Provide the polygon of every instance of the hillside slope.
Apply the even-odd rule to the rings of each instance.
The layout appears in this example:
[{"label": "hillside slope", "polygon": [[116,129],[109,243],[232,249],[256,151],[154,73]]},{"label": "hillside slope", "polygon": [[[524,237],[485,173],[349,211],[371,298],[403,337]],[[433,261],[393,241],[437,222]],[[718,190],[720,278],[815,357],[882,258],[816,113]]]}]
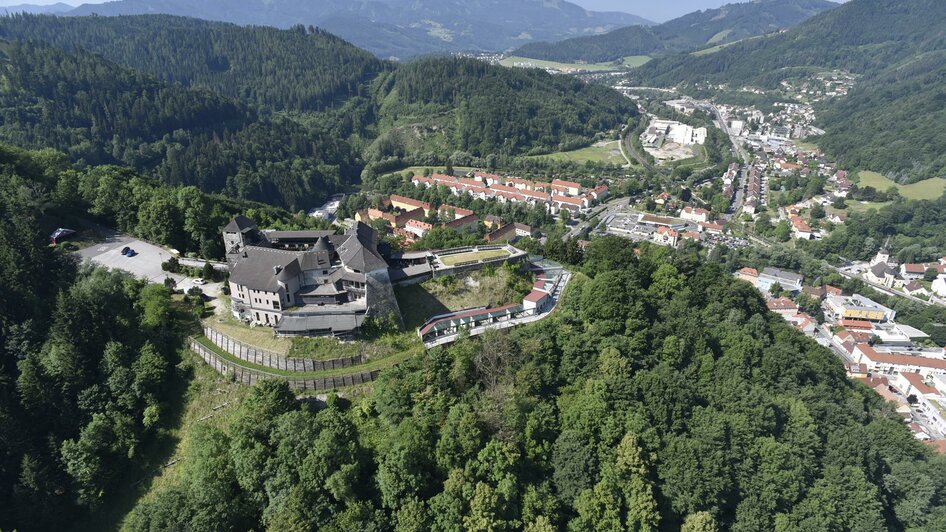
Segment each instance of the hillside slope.
[{"label": "hillside slope", "polygon": [[550,75],[543,71],[532,69],[511,69],[462,58],[428,58],[415,61],[381,77],[376,84],[375,98],[379,105],[380,125],[383,133],[368,152],[372,159],[399,157],[418,158],[433,145],[467,152],[477,157],[493,153],[510,155],[550,151],[587,144],[595,134],[619,126],[637,112],[633,102],[607,87],[587,84],[574,78]]},{"label": "hillside slope", "polygon": [[734,44],[714,53],[701,56],[677,55],[651,62],[631,74],[635,82],[660,85],[727,84],[734,86],[754,85],[766,89],[777,89],[781,80],[803,77],[818,71],[841,69],[862,76],[847,98],[832,100],[822,110],[822,127],[828,132],[819,142],[844,165],[880,171],[897,180],[908,181],[946,174],[946,138],[936,133],[946,117],[943,104],[946,98],[941,80],[946,76],[946,3],[935,0],[853,0],[836,9],[813,18],[798,27],[783,34]]},{"label": "hillside slope", "polygon": [[173,16],[76,17],[31,16],[0,17],[0,39],[43,41],[66,50],[78,48],[96,53],[111,61],[149,74],[165,81],[209,88],[222,95],[247,100],[275,110],[315,111],[333,106],[361,93],[366,83],[388,66],[367,52],[323,31],[310,32],[300,27],[287,31],[263,27],[246,27]]},{"label": "hillside slope", "polygon": [[837,4],[824,0],[760,0],[762,1],[731,4],[715,9],[698,11],[656,26],[630,26],[597,36],[579,37],[558,42],[539,42],[527,44],[515,51],[514,55],[537,59],[568,62],[581,61],[592,63],[612,61],[628,56],[643,55],[661,55],[692,50],[706,46],[725,44],[795,26],[814,15],[835,8]]},{"label": "hillside slope", "polygon": [[315,2],[298,2],[294,0],[205,0],[198,2],[187,0],[121,0],[104,4],[86,4],[72,11],[71,15],[99,14],[103,16],[163,13],[229,22],[287,28],[298,24],[318,26],[342,37],[384,58],[392,57],[405,59],[422,54],[469,50],[501,51],[535,39],[555,39],[598,33],[626,25],[648,23],[644,19],[623,13],[605,13],[591,12],[565,0],[356,0],[322,0]]},{"label": "hillside slope", "polygon": [[322,132],[285,119],[262,117],[244,104],[220,96],[206,89],[190,89],[162,82],[141,73],[117,66],[85,51],[66,52],[46,45],[26,43],[3,43],[0,76],[0,140],[29,148],[51,147],[68,153],[73,159],[92,164],[120,163],[151,174],[168,184],[195,185],[208,192],[226,192],[235,197],[252,199],[296,209],[304,208],[345,187],[359,176],[356,158],[348,144]]}]

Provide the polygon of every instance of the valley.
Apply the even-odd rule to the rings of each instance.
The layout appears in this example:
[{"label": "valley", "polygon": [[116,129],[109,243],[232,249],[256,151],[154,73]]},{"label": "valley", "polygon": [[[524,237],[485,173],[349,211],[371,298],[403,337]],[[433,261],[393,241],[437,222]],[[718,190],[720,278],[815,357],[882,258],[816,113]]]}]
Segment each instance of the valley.
[{"label": "valley", "polygon": [[0,17],[0,416],[0,530],[448,530],[917,531],[946,529],[946,169],[942,136],[945,7],[935,0],[766,0],[722,5],[658,23],[563,2],[482,0],[343,2],[124,0]]}]

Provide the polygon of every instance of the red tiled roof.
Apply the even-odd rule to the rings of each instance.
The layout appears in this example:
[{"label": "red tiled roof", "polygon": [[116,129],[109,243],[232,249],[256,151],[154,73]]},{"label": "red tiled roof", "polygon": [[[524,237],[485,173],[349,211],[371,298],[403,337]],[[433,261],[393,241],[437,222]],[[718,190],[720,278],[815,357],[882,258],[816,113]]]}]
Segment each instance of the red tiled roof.
[{"label": "red tiled roof", "polygon": [[524,299],[526,301],[534,303],[538,303],[548,296],[548,293],[535,290],[526,295]]},{"label": "red tiled roof", "polygon": [[946,360],[929,358],[917,356],[889,353],[882,353],[877,351],[872,347],[867,344],[859,344],[856,348],[872,361],[898,365],[908,365],[925,367],[946,370]]},{"label": "red tiled roof", "polygon": [[933,448],[934,451],[940,454],[946,454],[946,439],[939,439],[937,440],[931,440],[924,442],[928,445]]},{"label": "red tiled roof", "polygon": [[798,308],[796,304],[791,300],[783,297],[773,300],[767,302],[767,306],[769,310],[794,310]]},{"label": "red tiled roof", "polygon": [[915,373],[902,373],[900,374],[918,393],[925,395],[931,394],[934,395],[939,395],[939,391],[935,388],[927,384],[919,374]]},{"label": "red tiled roof", "polygon": [[419,208],[423,208],[426,210],[430,209],[429,203],[402,196],[396,195],[391,195],[389,199],[393,202],[403,203],[408,205],[412,205]]},{"label": "red tiled roof", "polygon": [[755,269],[747,267],[744,267],[737,272],[743,275],[758,277],[759,276],[759,272]]},{"label": "red tiled roof", "polygon": [[584,200],[581,198],[577,198],[559,195],[553,195],[551,198],[553,202],[557,202],[577,206],[581,206],[584,204]]},{"label": "red tiled roof", "polygon": [[562,186],[570,188],[580,188],[580,184],[575,182],[567,181],[559,179],[555,179],[551,182],[553,186]]},{"label": "red tiled roof", "polygon": [[846,319],[842,319],[839,324],[843,327],[851,329],[863,329],[872,330],[873,326],[871,322],[863,320]]}]

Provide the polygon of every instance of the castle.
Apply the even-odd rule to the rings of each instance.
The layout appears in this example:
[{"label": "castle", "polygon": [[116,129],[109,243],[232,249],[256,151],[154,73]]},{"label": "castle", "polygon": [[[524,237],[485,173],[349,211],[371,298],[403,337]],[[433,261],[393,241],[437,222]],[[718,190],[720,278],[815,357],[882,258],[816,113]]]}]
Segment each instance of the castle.
[{"label": "castle", "polygon": [[273,327],[278,336],[351,336],[369,316],[389,317],[400,322],[400,313],[392,288],[387,263],[378,251],[378,235],[373,229],[362,223],[357,223],[342,235],[331,231],[260,231],[254,221],[239,215],[224,228],[223,237],[230,270],[229,284],[234,318],[260,325]]}]

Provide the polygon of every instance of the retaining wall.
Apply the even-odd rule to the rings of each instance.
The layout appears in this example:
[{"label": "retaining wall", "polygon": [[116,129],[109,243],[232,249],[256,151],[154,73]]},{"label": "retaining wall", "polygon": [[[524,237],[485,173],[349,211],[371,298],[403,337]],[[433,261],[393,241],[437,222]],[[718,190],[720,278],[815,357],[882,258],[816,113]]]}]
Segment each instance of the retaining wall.
[{"label": "retaining wall", "polygon": [[352,367],[367,362],[367,357],[361,354],[354,356],[328,360],[317,360],[288,357],[275,353],[248,346],[237,341],[209,327],[205,327],[204,334],[210,341],[228,353],[241,360],[261,366],[285,371],[302,372],[308,372],[327,371]]},{"label": "retaining wall", "polygon": [[295,390],[310,391],[325,391],[368,383],[373,381],[380,375],[380,370],[356,373],[340,376],[320,378],[296,378],[267,373],[262,371],[241,367],[226,360],[192,339],[190,343],[191,349],[195,352],[209,365],[224,376],[231,376],[237,382],[247,385],[253,385],[262,380],[280,380],[288,382],[289,386]]}]

